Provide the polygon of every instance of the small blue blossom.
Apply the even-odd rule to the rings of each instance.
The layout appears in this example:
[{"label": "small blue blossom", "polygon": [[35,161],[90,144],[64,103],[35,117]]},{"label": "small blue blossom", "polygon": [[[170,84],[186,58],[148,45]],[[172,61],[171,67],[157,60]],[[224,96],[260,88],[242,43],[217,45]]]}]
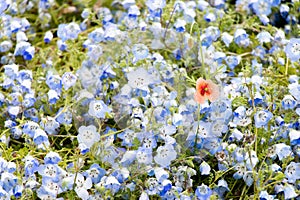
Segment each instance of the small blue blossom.
[{"label": "small blue blossom", "polygon": [[139,43],[141,44],[135,44],[132,48],[132,52],[134,56],[133,62],[138,62],[136,61],[142,60],[146,58],[147,58],[148,54],[149,54],[149,50],[147,46],[143,44]]},{"label": "small blue blossom", "polygon": [[104,119],[107,113],[108,114],[113,110],[107,106],[102,100],[92,100],[89,104],[89,108],[88,113],[89,115],[97,118],[101,118]]},{"label": "small blue blossom", "polygon": [[210,173],[211,168],[209,164],[207,162],[203,161],[200,166],[200,169],[201,175],[209,175]]},{"label": "small blue blossom", "polygon": [[293,109],[296,107],[297,103],[295,99],[294,100],[293,96],[289,95],[285,95],[282,101],[282,107],[284,110]]},{"label": "small blue blossom", "polygon": [[265,111],[263,110],[261,111],[259,111],[254,115],[255,125],[258,129],[259,128],[267,125],[270,120],[272,119],[273,115],[270,111],[265,110]]},{"label": "small blue blossom", "polygon": [[287,178],[289,183],[295,183],[297,179],[300,179],[300,163],[291,162],[286,168],[285,172],[283,173],[286,175],[286,179]]},{"label": "small blue blossom", "polygon": [[197,198],[197,199],[201,200],[205,200],[209,199],[212,194],[212,190],[206,185],[204,185],[203,182],[201,186],[197,186],[197,188],[195,192],[195,194]]},{"label": "small blue blossom", "polygon": [[300,39],[296,38],[292,38],[286,46],[285,49],[286,56],[292,60],[290,61],[298,61],[300,58]]},{"label": "small blue blossom", "polygon": [[47,31],[45,34],[44,38],[44,42],[47,44],[50,43],[53,38],[53,35],[51,31]]},{"label": "small blue blossom", "polygon": [[172,145],[166,144],[165,146],[161,146],[157,148],[157,153],[154,157],[154,161],[158,164],[163,167],[166,167],[170,165],[172,160],[173,161],[176,158],[177,154]]},{"label": "small blue blossom", "polygon": [[90,125],[88,126],[80,126],[78,130],[78,132],[77,139],[79,143],[84,143],[88,148],[92,147],[92,145],[100,140],[100,135],[97,131],[95,126],[94,125]]}]

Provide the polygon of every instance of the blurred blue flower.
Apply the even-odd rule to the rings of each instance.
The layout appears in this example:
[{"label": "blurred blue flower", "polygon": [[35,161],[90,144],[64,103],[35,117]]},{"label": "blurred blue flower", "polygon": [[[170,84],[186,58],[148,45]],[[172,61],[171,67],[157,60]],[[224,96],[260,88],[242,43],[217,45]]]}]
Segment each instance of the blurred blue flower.
[{"label": "blurred blue flower", "polygon": [[268,123],[273,117],[273,115],[270,111],[266,110],[260,110],[262,111],[257,111],[254,116],[255,124],[256,127],[259,128],[266,126]]},{"label": "blurred blue flower", "polygon": [[285,48],[285,52],[287,57],[290,58],[291,61],[298,61],[300,57],[300,39],[298,38],[292,38],[286,46]]}]

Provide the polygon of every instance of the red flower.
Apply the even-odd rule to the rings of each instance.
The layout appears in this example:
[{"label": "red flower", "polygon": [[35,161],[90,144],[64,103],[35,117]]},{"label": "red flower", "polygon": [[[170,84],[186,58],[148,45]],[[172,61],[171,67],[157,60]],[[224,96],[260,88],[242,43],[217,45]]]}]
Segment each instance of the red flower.
[{"label": "red flower", "polygon": [[205,100],[208,99],[212,102],[219,98],[219,87],[210,80],[204,80],[203,78],[199,78],[196,83],[196,91],[194,97],[195,97],[195,101],[201,104],[205,103]]}]

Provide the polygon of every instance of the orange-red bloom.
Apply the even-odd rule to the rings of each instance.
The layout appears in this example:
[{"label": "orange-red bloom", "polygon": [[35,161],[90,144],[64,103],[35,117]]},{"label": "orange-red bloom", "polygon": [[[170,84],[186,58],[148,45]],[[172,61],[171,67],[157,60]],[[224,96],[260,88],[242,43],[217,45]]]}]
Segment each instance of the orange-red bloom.
[{"label": "orange-red bloom", "polygon": [[219,98],[219,87],[210,80],[204,80],[203,78],[199,78],[196,83],[196,91],[194,97],[195,97],[195,101],[201,104],[205,103],[205,100],[208,99],[212,102]]}]

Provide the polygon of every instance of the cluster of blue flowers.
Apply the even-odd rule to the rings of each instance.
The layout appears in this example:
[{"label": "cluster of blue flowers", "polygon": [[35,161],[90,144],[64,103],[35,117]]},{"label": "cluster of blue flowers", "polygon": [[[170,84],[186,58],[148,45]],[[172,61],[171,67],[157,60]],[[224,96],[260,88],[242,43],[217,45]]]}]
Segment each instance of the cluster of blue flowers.
[{"label": "cluster of blue flowers", "polygon": [[[22,198],[27,199],[141,199],[191,200],[252,198],[257,199],[287,199],[300,198],[300,53],[299,23],[300,4],[298,0],[293,0],[289,3],[282,0],[239,0],[235,1],[217,0],[213,1],[197,0],[185,1],[147,0],[143,3],[137,0],[104,1],[89,7],[82,1],[67,5],[55,0],[0,0],[0,107],[0,199]],[[195,100],[196,80],[201,77],[214,82],[218,85],[217,98],[200,103]],[[206,85],[202,92],[210,96],[209,90],[215,89]]]}]

